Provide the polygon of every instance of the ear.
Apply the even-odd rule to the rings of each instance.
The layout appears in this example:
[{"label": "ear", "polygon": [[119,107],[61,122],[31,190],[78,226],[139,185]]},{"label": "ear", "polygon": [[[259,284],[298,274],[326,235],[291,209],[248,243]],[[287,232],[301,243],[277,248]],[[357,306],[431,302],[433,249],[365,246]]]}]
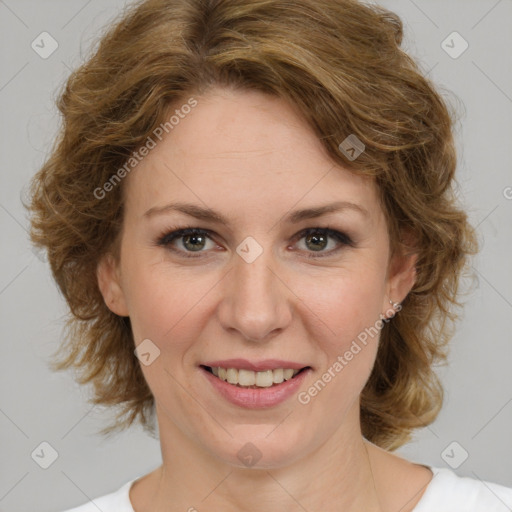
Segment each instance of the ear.
[{"label": "ear", "polygon": [[107,307],[114,313],[120,316],[129,316],[125,298],[121,283],[120,277],[119,266],[113,255],[109,253],[102,257],[97,267],[97,275],[98,285]]},{"label": "ear", "polygon": [[395,303],[400,303],[405,299],[415,283],[417,275],[416,272],[416,265],[418,258],[418,253],[415,251],[414,246],[411,242],[411,235],[403,236],[407,241],[399,246],[390,259],[388,268],[387,289],[387,296],[385,299],[384,310],[389,310],[390,306],[389,300]]}]

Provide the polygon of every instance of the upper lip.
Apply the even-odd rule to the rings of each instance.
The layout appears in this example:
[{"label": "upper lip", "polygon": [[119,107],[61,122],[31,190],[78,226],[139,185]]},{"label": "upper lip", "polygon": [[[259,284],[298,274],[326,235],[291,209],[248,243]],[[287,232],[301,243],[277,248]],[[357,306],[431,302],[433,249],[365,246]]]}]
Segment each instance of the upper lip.
[{"label": "upper lip", "polygon": [[204,366],[241,369],[255,371],[254,372],[278,369],[300,369],[310,366],[302,363],[275,359],[268,359],[256,361],[251,361],[240,358],[232,359],[209,361],[201,364]]}]

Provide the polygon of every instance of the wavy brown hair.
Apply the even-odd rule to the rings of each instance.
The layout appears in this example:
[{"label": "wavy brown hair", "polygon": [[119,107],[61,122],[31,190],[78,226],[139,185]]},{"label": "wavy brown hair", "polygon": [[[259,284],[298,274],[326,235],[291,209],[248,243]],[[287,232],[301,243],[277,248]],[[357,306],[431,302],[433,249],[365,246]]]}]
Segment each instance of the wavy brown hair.
[{"label": "wavy brown hair", "polygon": [[[149,0],[132,5],[105,33],[87,61],[70,75],[57,102],[63,122],[52,152],[31,183],[32,242],[47,249],[52,273],[71,310],[65,340],[52,365],[53,369],[76,368],[79,383],[93,383],[93,403],[118,407],[116,421],[101,432],[107,433],[130,426],[137,418],[148,431],[153,432],[154,400],[134,353],[134,344],[129,319],[115,315],[106,306],[97,284],[96,269],[101,256],[116,250],[123,219],[123,183],[100,199],[94,194],[167,117],[170,106],[185,103],[190,94],[201,95],[213,86],[262,91],[291,102],[313,129],[334,162],[356,173],[375,178],[387,220],[392,250],[413,250],[418,253],[416,283],[402,304],[402,311],[383,327],[376,362],[361,396],[361,424],[364,437],[382,447],[393,451],[409,439],[413,429],[432,423],[442,406],[443,391],[432,366],[446,361],[446,344],[453,333],[452,325],[457,316],[460,278],[477,246],[475,235],[453,191],[456,156],[452,131],[457,116],[412,58],[401,49],[403,27],[399,16],[380,7],[351,0]],[[365,144],[365,150],[356,160],[348,160],[338,146],[351,133]],[[414,247],[405,247],[405,239],[414,240]]]}]

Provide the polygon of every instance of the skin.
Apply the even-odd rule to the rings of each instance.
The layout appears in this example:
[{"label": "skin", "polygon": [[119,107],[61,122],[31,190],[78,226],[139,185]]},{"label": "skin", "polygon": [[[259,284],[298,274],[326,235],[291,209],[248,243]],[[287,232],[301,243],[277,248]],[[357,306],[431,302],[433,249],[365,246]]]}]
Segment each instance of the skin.
[{"label": "skin", "polygon": [[[149,338],[160,350],[160,356],[142,369],[156,401],[163,465],[134,484],[129,494],[135,511],[282,511],[325,510],[401,512],[411,511],[432,477],[431,471],[380,449],[362,438],[359,417],[359,396],[372,370],[378,345],[377,335],[307,404],[301,404],[295,395],[277,407],[254,411],[234,406],[218,395],[197,366],[209,360],[241,357],[251,360],[276,358],[300,362],[313,368],[300,390],[305,391],[348,349],[356,336],[391,311],[389,300],[401,302],[414,284],[416,254],[390,256],[390,240],[374,182],[334,164],[310,128],[286,101],[255,92],[214,89],[196,98],[199,104],[144,158],[123,182],[126,204],[119,262],[107,255],[98,265],[98,281],[106,303],[115,314],[130,317],[136,345]],[[179,201],[208,207],[224,215],[230,223],[222,225],[174,211],[145,215],[145,211]],[[297,209],[328,204],[338,200],[355,203],[366,210],[365,216],[350,208],[293,224],[284,217]],[[211,236],[196,241],[181,237],[170,244],[177,252],[156,243],[163,234],[186,226],[210,230]],[[328,227],[350,235],[354,245],[342,245],[332,236],[320,242],[297,236],[303,229]],[[250,235],[264,250],[250,265],[237,254],[236,248]],[[261,459],[249,469],[242,464],[236,454],[249,441],[262,453]]]}]

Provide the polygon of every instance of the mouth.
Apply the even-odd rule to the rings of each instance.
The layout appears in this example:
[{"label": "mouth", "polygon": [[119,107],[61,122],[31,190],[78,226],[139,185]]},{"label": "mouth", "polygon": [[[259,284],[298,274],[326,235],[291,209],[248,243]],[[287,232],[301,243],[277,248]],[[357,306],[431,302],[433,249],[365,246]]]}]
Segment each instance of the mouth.
[{"label": "mouth", "polygon": [[271,388],[280,386],[284,382],[295,379],[300,374],[311,368],[309,365],[299,369],[283,368],[268,369],[263,371],[254,371],[245,369],[231,368],[227,368],[219,366],[213,366],[199,365],[202,369],[208,372],[220,380],[228,383],[239,388],[252,389]]}]

